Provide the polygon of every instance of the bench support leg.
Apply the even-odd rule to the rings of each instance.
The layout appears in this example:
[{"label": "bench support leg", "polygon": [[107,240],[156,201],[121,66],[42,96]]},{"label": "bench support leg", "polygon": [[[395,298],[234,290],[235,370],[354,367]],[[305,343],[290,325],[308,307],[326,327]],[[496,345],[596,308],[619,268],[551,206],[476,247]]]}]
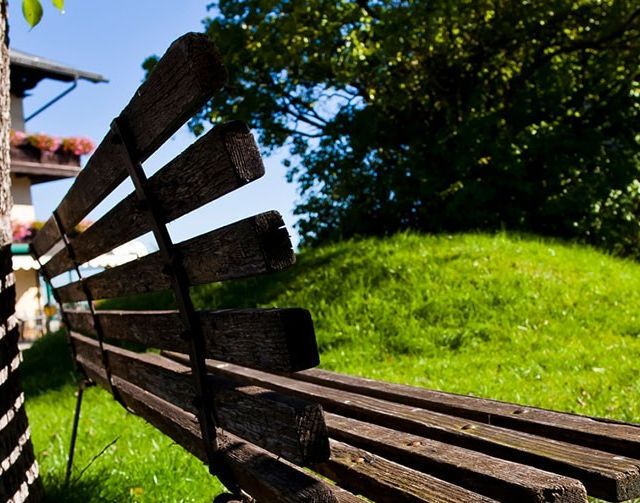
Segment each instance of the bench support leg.
[{"label": "bench support leg", "polygon": [[74,454],[77,435],[80,414],[84,389],[93,384],[87,380],[81,380],[78,385],[76,405],[73,421],[68,458],[67,462],[64,486],[68,486],[72,471]]}]

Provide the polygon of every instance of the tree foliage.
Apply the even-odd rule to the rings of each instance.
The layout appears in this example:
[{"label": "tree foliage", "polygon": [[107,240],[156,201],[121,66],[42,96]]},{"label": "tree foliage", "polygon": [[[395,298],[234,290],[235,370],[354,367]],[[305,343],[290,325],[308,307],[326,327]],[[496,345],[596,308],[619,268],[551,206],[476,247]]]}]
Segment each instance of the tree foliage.
[{"label": "tree foliage", "polygon": [[[43,14],[43,9],[40,0],[22,0],[22,12],[25,19],[29,25],[33,28],[41,21]],[[64,13],[64,0],[52,0],[52,5],[62,13]]]},{"label": "tree foliage", "polygon": [[299,184],[301,198],[296,209],[299,229],[307,242],[337,239],[359,234],[385,234],[408,228],[435,232],[506,227],[566,237],[579,237],[628,251],[640,250],[640,191],[638,186],[640,127],[640,8],[635,0],[553,0],[512,2],[508,0],[312,0],[301,2],[282,0],[221,0],[212,5],[212,17],[205,19],[206,30],[220,48],[230,74],[230,83],[190,125],[198,133],[205,122],[239,117],[257,129],[263,148],[289,147],[288,177]]}]

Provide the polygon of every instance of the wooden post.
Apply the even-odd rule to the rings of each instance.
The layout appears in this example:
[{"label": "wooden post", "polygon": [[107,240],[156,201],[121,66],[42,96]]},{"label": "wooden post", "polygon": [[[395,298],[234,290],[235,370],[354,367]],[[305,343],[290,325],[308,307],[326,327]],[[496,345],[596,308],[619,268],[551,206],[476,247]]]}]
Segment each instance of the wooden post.
[{"label": "wooden post", "polygon": [[0,295],[2,299],[0,305],[0,501],[40,501],[43,497],[43,491],[38,474],[38,466],[35,460],[31,442],[28,422],[24,407],[24,398],[17,369],[21,359],[17,345],[18,341],[18,325],[15,316],[15,280],[12,269],[11,248],[12,237],[10,215],[12,204],[11,192],[9,146],[10,110],[10,92],[7,5],[6,0],[0,0]]}]

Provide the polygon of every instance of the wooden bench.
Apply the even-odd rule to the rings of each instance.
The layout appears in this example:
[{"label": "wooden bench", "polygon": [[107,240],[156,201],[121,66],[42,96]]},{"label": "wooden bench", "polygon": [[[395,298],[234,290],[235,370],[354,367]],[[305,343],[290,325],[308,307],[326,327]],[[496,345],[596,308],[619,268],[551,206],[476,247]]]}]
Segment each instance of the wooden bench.
[{"label": "wooden bench", "polygon": [[[311,317],[305,309],[194,310],[188,287],[277,271],[293,264],[295,258],[281,216],[269,211],[176,244],[171,241],[165,224],[258,178],[265,172],[257,147],[246,125],[235,121],[217,126],[147,180],[141,164],[225,83],[225,71],[213,45],[203,35],[189,34],[174,42],[113,125],[54,213],[32,243],[45,277],[52,279],[92,259],[151,230],[160,250],[144,257],[56,288],[75,361],[86,377],[106,389],[131,412],[142,417],[205,462],[233,493],[261,501],[362,501],[361,496],[375,501],[508,502],[584,502],[588,495],[618,502],[640,496],[640,426],[364,379],[313,369],[320,362]],[[97,300],[171,289],[178,309],[170,311],[100,311]],[[136,189],[83,233],[69,232],[121,182],[129,177]],[[132,345],[160,351],[132,351]]]}]

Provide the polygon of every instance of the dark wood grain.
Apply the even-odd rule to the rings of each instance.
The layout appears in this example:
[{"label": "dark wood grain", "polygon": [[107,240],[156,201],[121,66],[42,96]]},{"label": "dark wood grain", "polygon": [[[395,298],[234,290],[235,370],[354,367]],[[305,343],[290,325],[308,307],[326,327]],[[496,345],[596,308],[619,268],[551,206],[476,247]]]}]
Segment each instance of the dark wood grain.
[{"label": "dark wood grain", "polygon": [[[312,367],[320,363],[312,320],[308,310],[296,308],[283,309],[235,309],[200,311],[198,317],[206,343],[206,357],[270,371],[294,372]],[[183,324],[177,311],[98,311],[98,316],[105,338],[136,343],[146,347],[186,353],[189,349],[189,343],[181,338]],[[91,313],[87,311],[70,310],[65,312],[70,328],[79,333],[96,336]]]},{"label": "dark wood grain", "polygon": [[[261,502],[276,502],[297,503],[301,502],[336,503],[362,503],[362,500],[343,490],[320,480],[311,474],[303,471],[284,461],[226,431],[218,430],[219,456],[245,491]],[[206,456],[196,416],[116,376],[114,382],[128,408],[177,442],[201,460],[206,461]],[[105,385],[105,371],[94,361],[88,361],[84,365],[90,378]]]},{"label": "dark wood grain", "polygon": [[16,410],[12,420],[5,425],[0,431],[2,431],[2,438],[0,441],[0,471],[2,471],[2,463],[5,459],[9,458],[12,452],[21,450],[24,446],[30,437],[28,421],[24,407],[22,406]]},{"label": "dark wood grain", "polygon": [[640,457],[640,425],[547,410],[481,398],[466,396],[351,376],[318,369],[312,369],[295,374],[294,378],[341,390],[349,391],[406,405],[430,410],[485,423],[540,435],[629,457]]},{"label": "dark wood grain", "polygon": [[500,501],[516,501],[520,503],[536,503],[542,501],[553,503],[565,502],[570,503],[585,502],[587,498],[584,486],[577,480],[449,444],[326,412],[326,420],[330,435],[333,438],[361,448],[407,467],[423,472]]},{"label": "dark wood grain", "polygon": [[495,426],[354,393],[335,389],[230,364],[210,360],[208,367],[214,374],[241,382],[288,393],[321,404],[326,411],[463,447],[504,459],[532,466],[580,480],[590,495],[610,500],[621,501],[640,496],[640,460],[629,458],[590,448],[546,438],[528,433]]},{"label": "dark wood grain", "polygon": [[[169,222],[264,175],[264,167],[256,144],[247,126],[237,121],[220,125],[209,132],[155,174],[149,178],[148,190],[158,205],[164,222]],[[84,232],[69,241],[79,264],[84,263],[151,230],[150,224],[145,211],[140,205],[134,193],[130,194]],[[51,278],[75,266],[65,247],[43,266]]]},{"label": "dark wood grain", "polygon": [[[129,103],[120,114],[120,119],[125,126],[132,140],[134,153],[140,162],[145,160],[199,109],[203,106],[216,90],[220,89],[226,80],[226,73],[217,50],[211,41],[203,34],[190,33],[176,40],[159,61],[147,80],[138,89]],[[56,210],[66,230],[72,229],[108,194],[125,179],[127,173],[124,147],[110,131],[102,141]],[[54,220],[50,217],[34,239],[33,245],[37,254],[42,255],[60,239]]]},{"label": "dark wood grain", "polygon": [[[10,364],[19,353],[18,343],[19,337],[19,326],[14,322],[12,327],[8,324],[0,325],[0,370]],[[4,333],[7,328],[9,328],[8,332]]]},{"label": "dark wood grain", "polygon": [[[267,212],[235,223],[180,243],[176,247],[181,258],[190,285],[195,285],[251,276],[282,269],[294,263],[295,259],[287,231],[281,216],[276,212]],[[136,260],[89,277],[85,281],[94,299],[124,296],[168,289],[170,285],[169,275],[165,274],[161,255],[157,252]],[[79,281],[58,288],[57,291],[62,302],[72,302],[84,300],[86,296]]]},{"label": "dark wood grain", "polygon": [[22,391],[22,387],[19,384],[19,376],[18,372],[11,372],[4,376],[0,380],[0,430],[11,420],[22,405],[24,401],[24,395]]},{"label": "dark wood grain", "polygon": [[16,411],[12,420],[1,429],[0,442],[0,501],[31,502],[41,502],[44,498],[42,483],[38,476],[38,466],[36,462],[30,437],[30,432],[24,407],[20,406]]},{"label": "dark wood grain", "polygon": [[[332,440],[331,445],[331,459],[324,463],[315,465],[314,469],[322,475],[334,481],[339,485],[379,503],[454,503],[467,502],[488,503],[497,501],[428,475],[398,464],[366,451]],[[586,496],[582,501],[586,502]]]},{"label": "dark wood grain", "polygon": [[[297,464],[307,464],[313,461],[324,460],[329,458],[328,438],[321,407],[303,400],[294,398],[253,386],[238,386],[226,380],[218,378],[212,380],[213,402],[220,427]],[[193,378],[188,367],[154,354],[132,352],[106,344],[105,348],[112,375],[117,376],[191,413],[198,412],[193,403],[196,394]],[[76,346],[78,360],[83,366],[88,362],[101,365],[101,356],[97,341],[72,333]]]},{"label": "dark wood grain", "polygon": [[8,317],[13,315],[14,311],[16,290],[15,289],[15,281],[14,283],[0,290],[0,313],[3,313],[0,319],[0,324],[3,324],[9,320],[2,318]]}]

